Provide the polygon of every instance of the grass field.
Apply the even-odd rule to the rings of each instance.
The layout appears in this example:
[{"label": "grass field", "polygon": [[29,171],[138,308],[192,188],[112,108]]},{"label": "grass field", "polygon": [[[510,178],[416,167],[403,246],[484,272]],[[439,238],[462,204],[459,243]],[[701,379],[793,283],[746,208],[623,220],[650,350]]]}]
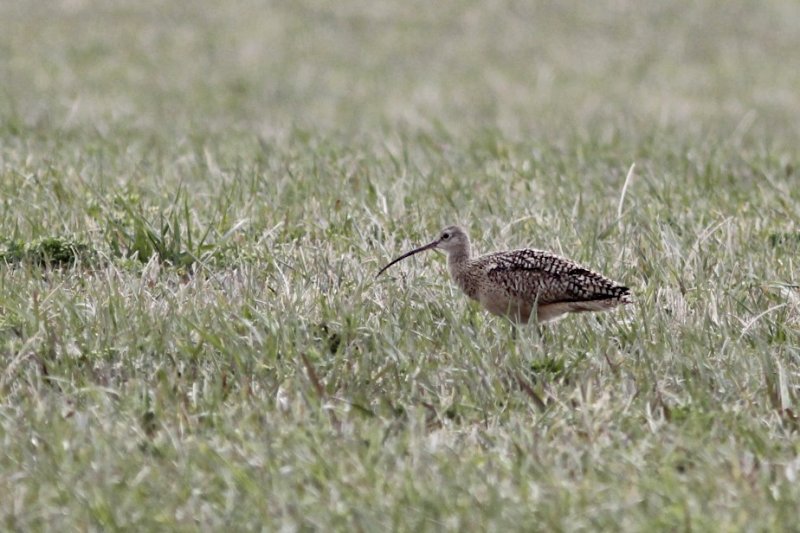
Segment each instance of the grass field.
[{"label": "grass field", "polygon": [[[405,2],[373,1],[31,0],[0,5],[0,530],[542,530],[797,531],[800,487],[800,5],[791,1]],[[508,324],[469,303],[449,281],[443,257],[433,252],[402,263],[375,281],[379,266],[453,222],[468,227],[479,252],[529,245],[559,251],[632,287],[638,304],[612,314],[570,317],[550,327],[542,345],[531,328],[514,338]],[[637,165],[623,198],[623,185],[631,164]]]}]

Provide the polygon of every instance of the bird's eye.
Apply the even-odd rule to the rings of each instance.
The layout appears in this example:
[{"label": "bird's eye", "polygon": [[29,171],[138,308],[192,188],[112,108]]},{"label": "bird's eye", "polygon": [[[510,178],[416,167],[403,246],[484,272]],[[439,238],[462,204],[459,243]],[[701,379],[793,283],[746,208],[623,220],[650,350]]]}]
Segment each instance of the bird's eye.
[{"label": "bird's eye", "polygon": [[450,235],[450,234],[446,232],[442,234],[442,240],[446,240],[449,239]]}]

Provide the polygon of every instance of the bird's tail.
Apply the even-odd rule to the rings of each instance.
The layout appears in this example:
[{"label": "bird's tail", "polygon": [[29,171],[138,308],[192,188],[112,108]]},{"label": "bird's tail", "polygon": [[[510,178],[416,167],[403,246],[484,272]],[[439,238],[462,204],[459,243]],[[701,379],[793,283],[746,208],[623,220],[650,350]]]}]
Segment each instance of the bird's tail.
[{"label": "bird's tail", "polygon": [[622,304],[631,304],[635,303],[631,292],[629,288],[620,286],[619,289],[618,301]]}]

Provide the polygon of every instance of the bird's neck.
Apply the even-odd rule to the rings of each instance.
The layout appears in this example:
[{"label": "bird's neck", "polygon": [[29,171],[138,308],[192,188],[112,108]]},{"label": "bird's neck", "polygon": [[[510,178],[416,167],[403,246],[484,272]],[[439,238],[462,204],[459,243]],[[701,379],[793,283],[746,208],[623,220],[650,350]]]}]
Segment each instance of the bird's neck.
[{"label": "bird's neck", "polygon": [[467,244],[463,247],[452,251],[448,254],[448,266],[451,271],[456,271],[467,265],[471,257],[469,244]]},{"label": "bird's neck", "polygon": [[455,250],[448,255],[448,267],[451,277],[455,282],[470,298],[477,299],[477,287],[475,283],[475,276],[470,267],[470,260],[471,258],[469,244],[460,250]]}]

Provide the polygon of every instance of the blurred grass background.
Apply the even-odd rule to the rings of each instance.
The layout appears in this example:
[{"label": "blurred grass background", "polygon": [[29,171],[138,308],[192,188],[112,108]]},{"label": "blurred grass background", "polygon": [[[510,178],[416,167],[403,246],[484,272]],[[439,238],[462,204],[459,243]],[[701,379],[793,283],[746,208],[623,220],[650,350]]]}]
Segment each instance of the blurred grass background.
[{"label": "blurred grass background", "polygon": [[[35,0],[0,3],[0,358],[0,524],[6,529],[550,530],[793,530],[800,470],[800,321],[797,270],[800,200],[797,175],[800,105],[800,5],[784,1],[416,2],[336,2]],[[450,285],[440,256],[416,258],[376,283],[373,274],[386,260],[455,221],[468,226],[479,251],[531,245],[562,252],[632,286],[639,304],[618,314],[565,319],[550,330],[545,347],[524,334],[514,342],[506,325],[471,305]],[[637,167],[619,214],[622,185],[632,162]]]},{"label": "blurred grass background", "polygon": [[26,125],[45,124],[58,128],[125,127],[133,131],[241,130],[269,135],[295,127],[319,131],[372,131],[377,128],[447,129],[499,128],[503,133],[558,138],[575,132],[675,128],[687,135],[732,134],[742,121],[754,122],[755,131],[772,139],[796,133],[798,101],[797,7],[790,2],[768,1],[755,8],[745,1],[665,2],[601,2],[564,5],[542,2],[418,2],[395,4],[388,2],[270,2],[242,1],[211,3],[145,1],[126,6],[113,2],[79,1],[7,3],[2,6],[3,34],[4,115]]}]

